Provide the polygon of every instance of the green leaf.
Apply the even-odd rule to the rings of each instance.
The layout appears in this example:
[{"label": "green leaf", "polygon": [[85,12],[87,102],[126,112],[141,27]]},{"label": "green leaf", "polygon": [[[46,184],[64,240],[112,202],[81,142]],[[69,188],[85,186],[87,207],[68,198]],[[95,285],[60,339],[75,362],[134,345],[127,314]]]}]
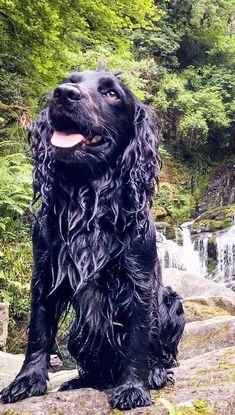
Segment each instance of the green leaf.
[{"label": "green leaf", "polygon": [[159,399],[160,401],[168,411],[170,415],[179,415],[179,411],[167,400],[165,398],[161,398]]}]

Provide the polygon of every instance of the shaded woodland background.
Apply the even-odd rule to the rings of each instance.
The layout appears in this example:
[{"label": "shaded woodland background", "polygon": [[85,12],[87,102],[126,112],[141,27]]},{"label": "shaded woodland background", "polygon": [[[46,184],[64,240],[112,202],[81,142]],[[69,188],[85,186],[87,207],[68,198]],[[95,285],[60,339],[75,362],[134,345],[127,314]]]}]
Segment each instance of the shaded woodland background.
[{"label": "shaded woodland background", "polygon": [[163,170],[164,182],[156,198],[154,209],[155,215],[163,210],[168,212],[170,220],[179,223],[195,215],[196,205],[212,171],[225,160],[234,160],[235,146],[234,136],[235,90],[235,0],[155,0],[119,0],[114,2],[110,0],[40,0],[33,2],[29,0],[0,0],[0,222],[0,301],[8,301],[10,305],[10,334],[9,351],[20,352],[25,345],[25,329],[29,308],[29,292],[31,268],[30,216],[28,207],[31,199],[31,156],[27,139],[27,127],[43,105],[43,96],[57,85],[71,70],[96,69],[99,59],[106,60],[109,69],[124,69],[123,79],[141,100],[153,107],[162,145],[163,164],[169,168]]}]

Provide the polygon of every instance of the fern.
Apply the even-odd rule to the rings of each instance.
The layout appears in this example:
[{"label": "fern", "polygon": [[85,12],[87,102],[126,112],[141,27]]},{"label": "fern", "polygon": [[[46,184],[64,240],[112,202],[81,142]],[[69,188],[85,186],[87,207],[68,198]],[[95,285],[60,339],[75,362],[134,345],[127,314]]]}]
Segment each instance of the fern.
[{"label": "fern", "polygon": [[32,185],[31,170],[31,166],[26,156],[22,153],[18,153],[0,157],[0,176],[1,180],[0,193],[0,226],[4,227],[4,223],[6,222],[6,217],[16,216],[22,216],[28,207],[31,199],[31,189]]}]

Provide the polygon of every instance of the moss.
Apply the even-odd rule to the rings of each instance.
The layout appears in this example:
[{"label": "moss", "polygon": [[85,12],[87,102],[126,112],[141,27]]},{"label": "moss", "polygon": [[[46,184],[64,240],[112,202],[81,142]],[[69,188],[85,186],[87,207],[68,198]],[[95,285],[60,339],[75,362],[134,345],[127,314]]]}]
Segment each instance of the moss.
[{"label": "moss", "polygon": [[161,206],[156,206],[152,208],[152,214],[154,218],[154,219],[158,220],[158,218],[160,219],[166,217],[168,214],[165,208]]},{"label": "moss", "polygon": [[231,374],[230,372],[228,376],[229,381],[234,382],[235,382],[235,374],[234,370]]},{"label": "moss", "polygon": [[[219,383],[220,384],[223,382],[231,382],[235,381],[234,367],[235,365],[226,365],[216,368],[211,368],[207,370],[203,370],[198,372],[196,376],[192,377],[189,382],[189,386],[198,387],[209,387],[214,386],[214,385]],[[215,372],[220,372],[218,371],[224,372],[219,376],[215,375]]]},{"label": "moss", "polygon": [[225,363],[224,364],[220,364],[215,370],[216,371],[223,371],[231,369],[235,369],[235,364]]},{"label": "moss", "polygon": [[151,398],[154,400],[156,400],[160,398],[165,398],[167,395],[169,393],[176,390],[176,386],[170,386],[168,387],[164,387],[164,389],[157,391],[151,391]]},{"label": "moss", "polygon": [[207,270],[209,274],[211,274],[215,271],[217,266],[217,262],[216,260],[212,258],[208,258],[207,266]]},{"label": "moss", "polygon": [[212,411],[208,406],[208,404],[204,401],[200,400],[196,400],[193,404],[193,406],[191,407],[181,407],[180,411],[180,415],[212,415]]},{"label": "moss", "polygon": [[[235,379],[234,368],[235,370],[235,363],[231,362],[230,359],[233,358],[233,351],[229,351],[223,355],[219,360],[219,363],[217,367],[213,367],[209,369],[206,369],[198,371],[197,376],[192,379],[192,385],[195,385],[195,381],[200,378],[200,376],[209,374],[213,374],[215,372],[230,371],[232,371],[226,374],[225,375],[226,379],[224,380],[230,380]],[[215,378],[213,376],[213,383],[215,382]],[[221,378],[219,378],[219,381],[221,381]]]},{"label": "moss", "polygon": [[200,232],[216,232],[216,231],[224,229],[230,226],[231,222],[231,220],[227,221],[217,220],[211,220],[207,219],[209,220],[201,220],[197,222],[193,222],[195,223],[191,226],[191,230],[195,232],[195,231]]},{"label": "moss", "polygon": [[[203,337],[200,335],[195,334],[197,335],[192,335],[187,338],[185,338],[181,346],[182,351],[183,350],[188,349],[188,348],[196,343],[198,343],[199,344],[204,342],[208,339],[208,335],[206,334],[205,336],[207,337]],[[224,324],[220,326],[220,333],[224,333],[228,332],[230,328],[228,324],[224,323]],[[217,335],[216,331],[211,331],[210,334],[210,339],[212,339],[216,337]]]},{"label": "moss", "polygon": [[157,230],[162,231],[163,231],[167,239],[175,239],[176,237],[175,231],[174,227],[170,224],[164,221],[157,221],[156,223],[155,221],[156,228]]},{"label": "moss", "polygon": [[163,163],[163,166],[160,177],[160,188],[156,195],[156,198],[154,204],[154,209],[166,210],[168,214],[164,220],[174,223],[180,223],[187,218],[190,218],[195,206],[195,202],[191,192],[192,172],[188,162],[182,158],[182,155],[177,153],[175,148],[170,148],[170,146],[162,145],[160,151]]},{"label": "moss", "polygon": [[205,231],[212,232],[216,232],[216,231],[225,229],[231,226],[234,210],[235,212],[235,204],[227,206],[223,206],[212,209],[209,210],[200,215],[199,219],[194,222],[191,227],[192,232]]},{"label": "moss", "polygon": [[123,412],[119,411],[121,410],[115,409],[112,411],[112,415],[123,415]]},{"label": "moss", "polygon": [[221,307],[217,305],[211,304],[202,304],[202,302],[196,301],[186,301],[184,305],[185,312],[188,317],[190,318],[190,321],[192,321],[192,316],[194,317],[194,321],[195,320],[201,319],[200,320],[214,317],[219,316],[230,315],[230,313],[225,310]]},{"label": "moss", "polygon": [[181,344],[181,348],[182,350],[187,349],[191,346],[196,343],[203,343],[205,341],[204,337],[196,335],[194,336],[189,336],[188,338],[184,339],[183,343]]},{"label": "moss", "polygon": [[27,412],[19,412],[17,409],[17,411],[12,409],[8,409],[8,410],[2,413],[2,415],[31,415]]},{"label": "moss", "polygon": [[230,360],[231,357],[233,357],[233,353],[231,352],[227,352],[229,353],[224,354],[220,359],[218,367],[214,370],[216,371],[233,370],[235,369],[235,363],[231,363]]}]

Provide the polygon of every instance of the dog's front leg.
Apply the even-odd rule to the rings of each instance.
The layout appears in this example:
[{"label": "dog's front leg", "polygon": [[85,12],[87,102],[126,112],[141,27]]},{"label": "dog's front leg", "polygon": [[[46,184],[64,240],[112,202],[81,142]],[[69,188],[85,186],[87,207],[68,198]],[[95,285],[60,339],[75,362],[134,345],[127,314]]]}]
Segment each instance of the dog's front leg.
[{"label": "dog's front leg", "polygon": [[120,384],[111,396],[109,400],[111,407],[126,410],[142,406],[149,406],[152,402],[150,396],[148,383],[149,365],[148,359],[149,355],[149,343],[148,339],[149,333],[149,314],[148,305],[139,303],[136,299],[133,310],[128,322],[128,332],[127,347],[125,348],[124,369]]},{"label": "dog's front leg", "polygon": [[47,370],[52,346],[53,346],[59,319],[62,312],[64,304],[63,297],[58,289],[56,295],[47,295],[50,291],[51,278],[49,260],[44,247],[39,248],[39,238],[37,238],[37,250],[34,249],[34,258],[35,264],[32,282],[32,289],[31,312],[28,340],[28,344],[24,363],[19,373],[13,382],[1,392],[1,400],[5,403],[9,403],[24,399],[30,396],[36,396],[44,394],[46,391]]}]

